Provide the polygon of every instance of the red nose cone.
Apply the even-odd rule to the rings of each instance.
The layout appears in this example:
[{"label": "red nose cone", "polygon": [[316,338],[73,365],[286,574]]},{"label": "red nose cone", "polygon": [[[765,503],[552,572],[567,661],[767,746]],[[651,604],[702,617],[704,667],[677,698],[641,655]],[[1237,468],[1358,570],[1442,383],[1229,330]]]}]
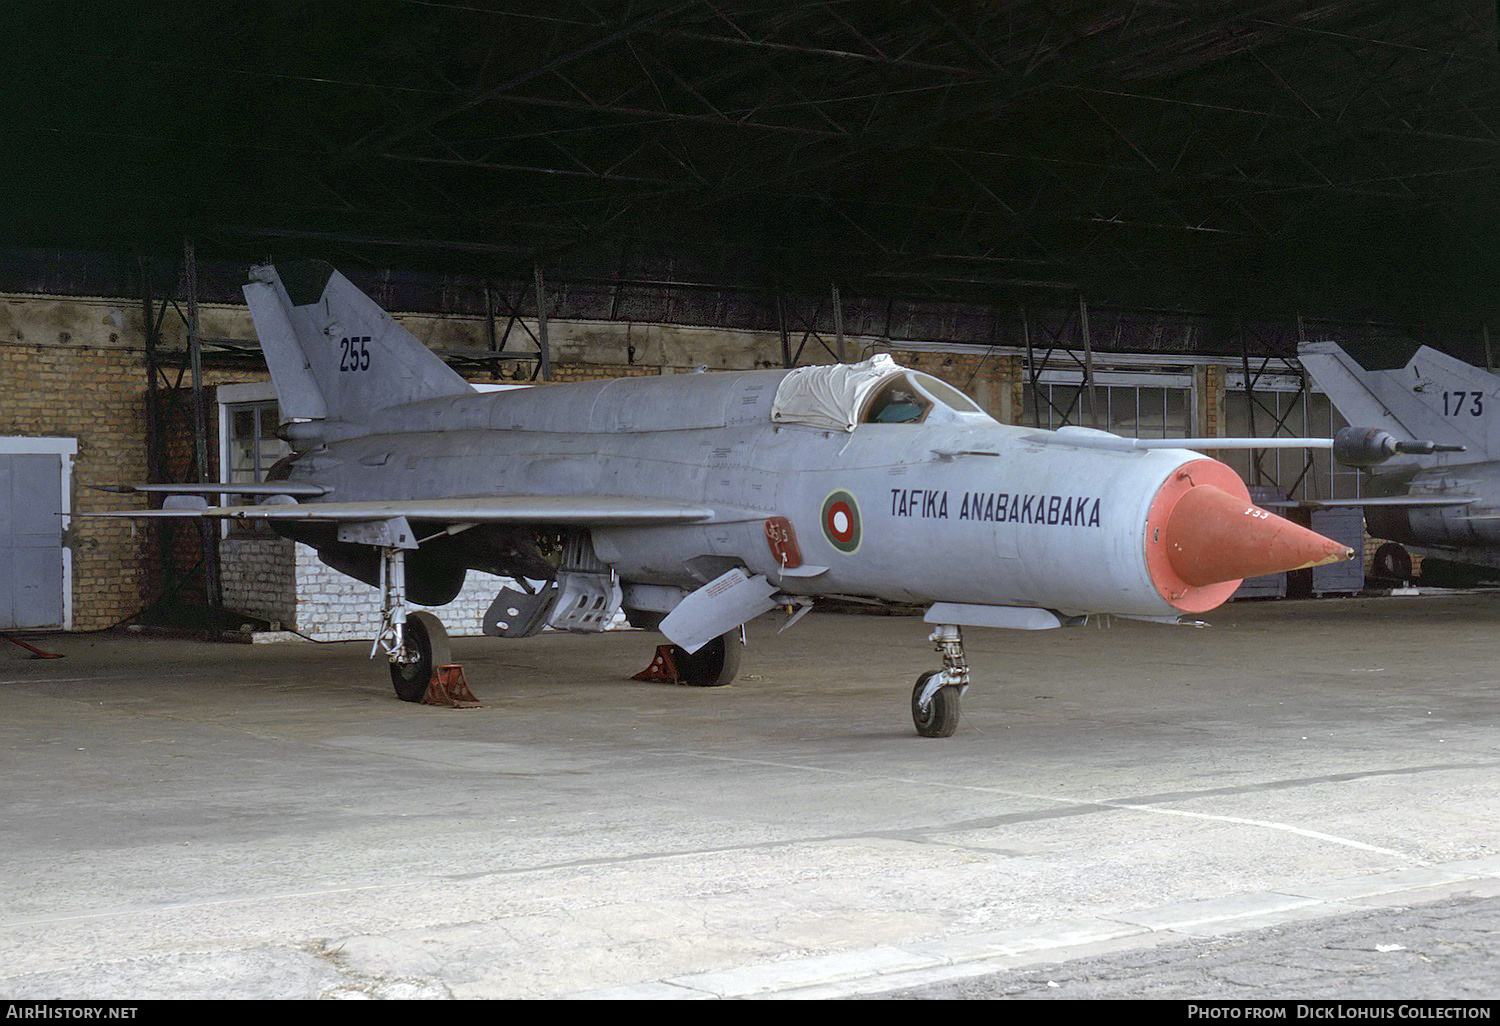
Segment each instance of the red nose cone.
[{"label": "red nose cone", "polygon": [[1349,559],[1353,552],[1346,546],[1315,533],[1209,484],[1191,488],[1176,504],[1167,523],[1166,550],[1171,566],[1186,583],[1201,586],[1316,566]]},{"label": "red nose cone", "polygon": [[1159,594],[1183,612],[1201,612],[1221,604],[1237,589],[1243,578],[1317,566],[1350,558],[1353,550],[1254,505],[1238,476],[1224,464],[1205,459],[1184,464],[1160,490],[1148,517],[1146,544],[1148,568]]}]

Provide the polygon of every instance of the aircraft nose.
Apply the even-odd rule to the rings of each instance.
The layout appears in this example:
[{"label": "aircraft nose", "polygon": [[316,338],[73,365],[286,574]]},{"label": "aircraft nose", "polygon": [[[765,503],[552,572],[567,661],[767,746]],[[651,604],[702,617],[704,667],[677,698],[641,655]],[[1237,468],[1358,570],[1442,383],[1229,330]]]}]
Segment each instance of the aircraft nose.
[{"label": "aircraft nose", "polygon": [[1147,520],[1147,564],[1158,593],[1185,612],[1201,612],[1223,603],[1245,578],[1319,566],[1352,558],[1354,550],[1253,504],[1239,476],[1220,462],[1206,459],[1184,464],[1160,490]]},{"label": "aircraft nose", "polygon": [[1166,552],[1173,568],[1186,583],[1201,586],[1279,572],[1315,567],[1352,558],[1352,549],[1210,485],[1200,485],[1189,490],[1175,505],[1166,526]]}]

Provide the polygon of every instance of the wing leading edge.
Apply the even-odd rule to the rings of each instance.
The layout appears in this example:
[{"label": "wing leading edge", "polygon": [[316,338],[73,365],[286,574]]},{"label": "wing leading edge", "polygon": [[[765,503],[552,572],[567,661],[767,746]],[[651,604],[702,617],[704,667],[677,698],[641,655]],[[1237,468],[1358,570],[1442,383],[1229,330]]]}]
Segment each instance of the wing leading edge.
[{"label": "wing leading edge", "polygon": [[138,518],[199,517],[253,521],[280,521],[353,523],[396,518],[454,523],[545,523],[571,525],[640,525],[701,522],[714,518],[714,509],[666,500],[595,495],[591,496],[490,496],[421,500],[384,500],[298,503],[286,502],[247,506],[187,505],[184,496],[172,496],[178,501],[170,507],[157,510],[99,512],[81,516]]}]

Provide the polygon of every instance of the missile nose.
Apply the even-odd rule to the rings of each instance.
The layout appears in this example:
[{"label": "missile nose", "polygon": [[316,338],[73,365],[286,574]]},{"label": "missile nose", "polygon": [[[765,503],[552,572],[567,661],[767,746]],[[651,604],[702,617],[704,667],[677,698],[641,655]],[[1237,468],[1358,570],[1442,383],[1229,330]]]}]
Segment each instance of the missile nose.
[{"label": "missile nose", "polygon": [[1354,550],[1254,505],[1238,475],[1219,461],[1204,459],[1183,464],[1159,491],[1148,515],[1146,543],[1148,568],[1159,595],[1184,612],[1204,612],[1227,600],[1244,578],[1323,565],[1351,558]]},{"label": "missile nose", "polygon": [[1184,494],[1174,507],[1167,524],[1165,542],[1168,559],[1179,577],[1193,586],[1202,586],[1280,572],[1309,568],[1349,559],[1353,554],[1351,549],[1213,486],[1200,484]]}]

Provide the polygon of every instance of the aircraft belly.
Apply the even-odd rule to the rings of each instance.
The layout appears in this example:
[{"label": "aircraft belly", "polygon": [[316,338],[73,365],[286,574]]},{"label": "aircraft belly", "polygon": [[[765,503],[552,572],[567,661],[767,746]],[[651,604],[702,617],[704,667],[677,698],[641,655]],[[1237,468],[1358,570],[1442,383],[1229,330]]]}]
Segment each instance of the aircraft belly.
[{"label": "aircraft belly", "polygon": [[633,583],[676,586],[691,590],[715,578],[735,564],[744,562],[743,557],[730,551],[732,547],[722,528],[697,525],[655,527],[595,528],[592,532],[595,553],[625,580]]}]

